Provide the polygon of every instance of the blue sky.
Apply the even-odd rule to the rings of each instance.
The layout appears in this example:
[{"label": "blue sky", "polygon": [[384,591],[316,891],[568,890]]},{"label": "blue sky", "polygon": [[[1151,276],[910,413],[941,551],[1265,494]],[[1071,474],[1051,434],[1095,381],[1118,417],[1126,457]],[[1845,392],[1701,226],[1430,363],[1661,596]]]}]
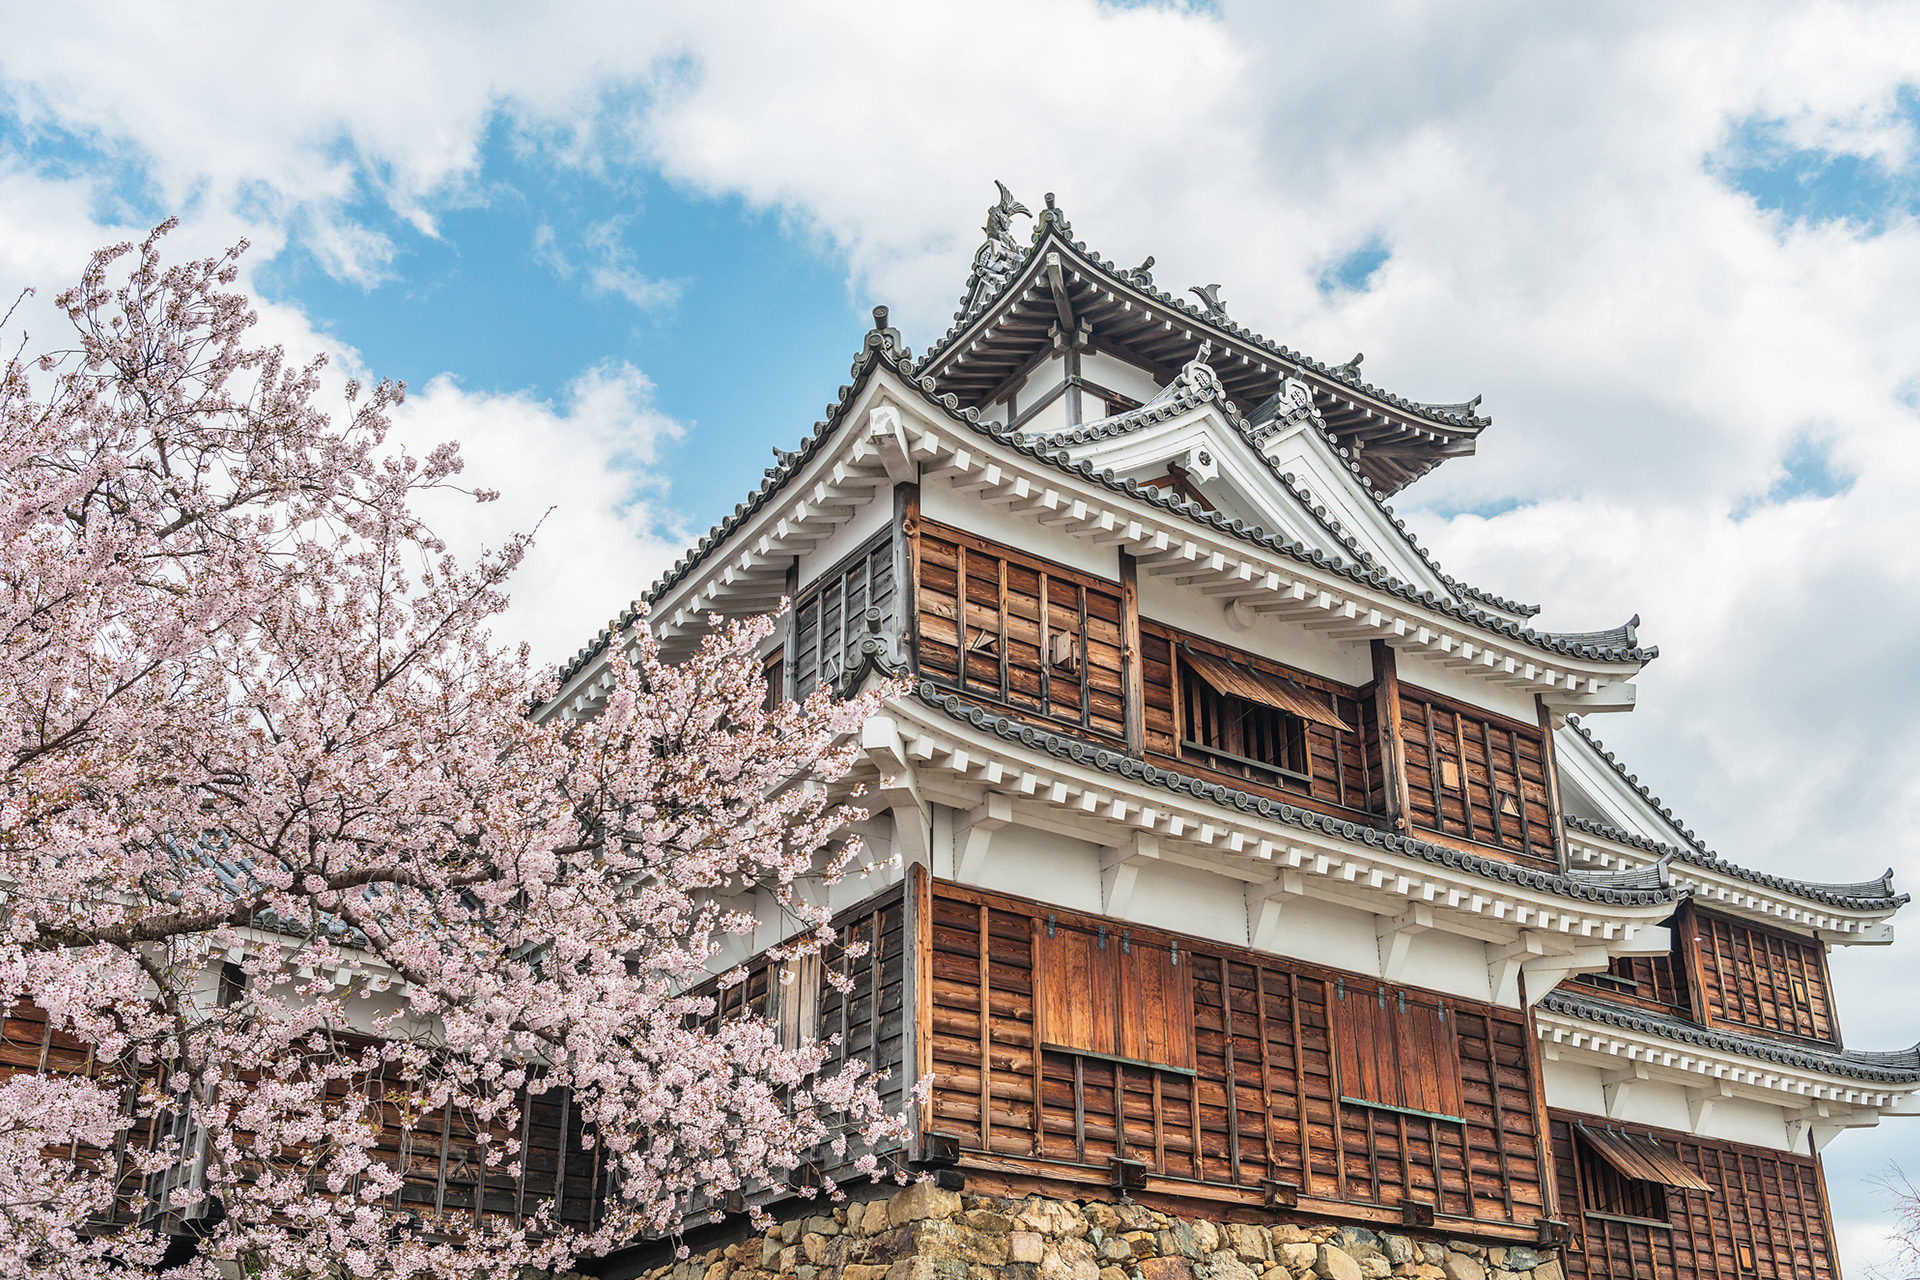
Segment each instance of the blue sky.
[{"label": "blue sky", "polygon": [[[1641,706],[1600,732],[1723,853],[1789,875],[1920,878],[1909,816],[1920,803],[1920,394],[1920,11],[1910,4],[1491,5],[1446,13],[1397,5],[1103,5],[1084,0],[915,7],[876,19],[868,6],[577,5],[563,12],[422,5],[404,13],[349,1],[289,10],[234,4],[194,23],[163,6],[44,7],[15,15],[0,51],[0,288],[43,287],[21,321],[44,330],[47,301],[97,245],[179,212],[182,251],[253,239],[247,275],[271,337],[413,388],[399,427],[410,444],[459,437],[476,481],[507,492],[497,510],[449,512],[448,538],[465,551],[549,516],[503,631],[562,657],[757,483],[773,448],[804,435],[842,381],[875,302],[887,302],[916,349],[945,329],[998,177],[1033,208],[1050,189],[1095,250],[1129,264],[1151,253],[1168,288],[1217,281],[1235,319],[1325,359],[1366,352],[1368,378],[1418,400],[1484,399],[1494,421],[1476,457],[1450,462],[1395,503],[1453,574],[1542,605],[1547,628],[1609,627],[1635,612],[1664,654],[1641,681]],[[1836,954],[1850,1043],[1877,1048],[1920,1038],[1920,943]],[[1920,1137],[1892,1124],[1838,1141],[1828,1164],[1852,1275],[1882,1256],[1885,1213],[1867,1179]]]}]

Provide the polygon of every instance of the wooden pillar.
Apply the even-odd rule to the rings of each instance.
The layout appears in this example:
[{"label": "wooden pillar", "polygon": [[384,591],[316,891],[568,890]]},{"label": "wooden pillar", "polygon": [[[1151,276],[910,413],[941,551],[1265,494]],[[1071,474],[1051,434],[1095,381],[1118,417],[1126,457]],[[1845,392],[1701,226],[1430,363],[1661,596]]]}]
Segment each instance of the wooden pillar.
[{"label": "wooden pillar", "polygon": [[918,482],[905,482],[893,486],[893,515],[892,556],[895,590],[895,610],[899,635],[909,663],[918,671],[918,558],[917,535],[920,518],[920,488]]},{"label": "wooden pillar", "polygon": [[[1536,1135],[1537,1157],[1539,1162],[1543,1217],[1548,1220],[1573,1221],[1562,1217],[1557,1174],[1553,1156],[1549,1117],[1545,1095],[1544,1073],[1534,1003],[1527,990],[1526,975],[1523,969],[1517,976],[1519,997],[1524,1018],[1524,1038]],[[1498,1089],[1497,1048],[1489,1028],[1489,1055],[1491,1088]]]},{"label": "wooden pillar", "polygon": [[1123,550],[1119,554],[1119,574],[1121,590],[1121,635],[1124,733],[1128,751],[1135,756],[1144,756],[1144,701],[1137,563],[1133,556]]},{"label": "wooden pillar", "polygon": [[[926,865],[916,862],[909,867],[903,900],[904,914],[902,937],[907,953],[903,958],[903,1070],[909,1095],[919,1082],[931,1076],[932,1018],[931,934],[932,926],[931,879]],[[925,1157],[927,1133],[932,1119],[931,1089],[910,1113],[909,1152],[915,1161]],[[881,994],[877,980],[873,991],[872,1040],[877,1046],[881,1025]]]},{"label": "wooden pillar", "polygon": [[1395,653],[1384,641],[1375,639],[1371,645],[1375,690],[1376,725],[1380,738],[1380,752],[1386,813],[1391,829],[1404,835],[1410,831],[1410,811],[1404,743],[1401,732],[1401,703]]},{"label": "wooden pillar", "polygon": [[1557,863],[1563,872],[1569,865],[1559,784],[1552,714],[1541,697],[1535,694],[1538,719],[1543,732],[1542,756],[1550,814],[1550,825]]},{"label": "wooden pillar", "polygon": [[1680,936],[1673,939],[1675,945],[1674,954],[1683,971],[1678,977],[1686,984],[1692,1020],[1703,1027],[1711,1023],[1701,969],[1702,961],[1699,948],[1699,926],[1691,899],[1681,902],[1671,920],[1670,929],[1679,932]]},{"label": "wooden pillar", "polygon": [[782,700],[792,700],[796,695],[799,609],[798,592],[800,558],[795,555],[786,570],[784,591],[788,602],[788,612],[785,622],[785,634],[781,664]]}]

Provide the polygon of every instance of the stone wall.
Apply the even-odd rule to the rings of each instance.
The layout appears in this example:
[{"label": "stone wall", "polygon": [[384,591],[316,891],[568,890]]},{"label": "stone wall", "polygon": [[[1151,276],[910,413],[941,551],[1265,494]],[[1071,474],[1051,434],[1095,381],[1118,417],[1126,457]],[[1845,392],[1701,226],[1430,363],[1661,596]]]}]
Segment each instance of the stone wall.
[{"label": "stone wall", "polygon": [[1323,1225],[1253,1225],[1180,1218],[1132,1203],[1080,1203],[1035,1197],[1021,1200],[965,1195],[922,1182],[886,1199],[857,1203],[782,1222],[766,1233],[637,1273],[646,1280],[1031,1280],[1376,1280],[1387,1277],[1417,1277],[1423,1280],[1564,1280],[1555,1251],[1517,1246],[1483,1246],[1435,1238]]}]

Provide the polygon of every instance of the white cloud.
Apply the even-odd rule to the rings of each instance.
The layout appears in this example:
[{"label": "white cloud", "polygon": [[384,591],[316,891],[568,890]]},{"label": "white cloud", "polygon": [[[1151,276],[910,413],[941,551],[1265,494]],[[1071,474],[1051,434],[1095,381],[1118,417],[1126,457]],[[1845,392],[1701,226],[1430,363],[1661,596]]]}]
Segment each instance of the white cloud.
[{"label": "white cloud", "polygon": [[[1910,168],[1916,142],[1899,93],[1920,83],[1920,10],[1901,4],[1708,3],[1659,6],[1225,6],[1223,16],[1058,0],[889,11],[843,0],[807,6],[578,6],[558,20],[546,11],[382,8],[29,10],[10,18],[0,84],[31,127],[73,131],[146,157],[157,189],[194,210],[196,237],[250,226],[270,247],[303,217],[333,231],[329,269],[362,280],[393,269],[380,238],[350,231],[353,202],[375,198],[429,233],[448,202],[470,199],[484,130],[504,113],[524,145],[596,173],[648,167],[691,189],[781,211],[795,229],[846,258],[855,288],[888,301],[918,347],[945,328],[996,176],[1034,207],[1051,187],[1095,249],[1129,263],[1153,252],[1168,286],[1217,280],[1236,319],[1333,359],[1364,349],[1368,377],[1411,396],[1447,401],[1482,391],[1496,420],[1476,460],[1451,462],[1402,501],[1452,571],[1492,589],[1541,599],[1552,626],[1607,626],[1637,609],[1665,654],[1644,679],[1641,710],[1595,725],[1723,853],[1775,870],[1835,879],[1874,874],[1889,861],[1920,886],[1905,820],[1920,799],[1919,503],[1920,225],[1894,212],[1879,226],[1790,223],[1729,186],[1713,158],[1757,121],[1780,141]],[[409,431],[462,435],[481,477],[528,496],[475,531],[491,538],[559,499],[578,512],[543,532],[541,578],[516,604],[517,625],[575,646],[667,558],[651,446],[671,434],[633,370],[593,371],[558,405],[433,382],[407,406]],[[0,279],[66,278],[94,240],[92,188],[14,169],[0,170]],[[1919,945],[1836,956],[1850,1044],[1887,1045],[1920,1034]],[[555,270],[646,309],[670,300],[626,253],[618,227],[544,250]],[[1835,496],[1767,502],[1791,449],[1813,437],[1854,484]],[[1321,293],[1324,265],[1375,234],[1391,255],[1362,292]],[[1834,1147],[1837,1170],[1912,1142],[1898,1123]],[[1857,1242],[1882,1212],[1852,1177],[1833,1186]]]},{"label": "white cloud", "polygon": [[535,259],[553,271],[562,281],[580,278],[589,294],[620,297],[644,313],[669,310],[685,292],[686,280],[652,278],[639,269],[635,255],[625,238],[632,219],[622,215],[588,224],[581,239],[582,258],[577,259],[562,249],[555,227],[544,221],[536,227],[533,246]]}]

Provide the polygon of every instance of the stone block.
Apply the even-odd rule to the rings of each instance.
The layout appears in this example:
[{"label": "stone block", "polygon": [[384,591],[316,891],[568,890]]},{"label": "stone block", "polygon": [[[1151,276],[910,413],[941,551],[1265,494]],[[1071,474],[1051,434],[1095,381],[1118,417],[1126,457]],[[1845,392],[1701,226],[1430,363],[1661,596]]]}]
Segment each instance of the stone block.
[{"label": "stone block", "polygon": [[1556,1257],[1539,1263],[1531,1274],[1531,1280],[1565,1280],[1561,1263]]},{"label": "stone block", "polygon": [[777,1264],[777,1260],[781,1251],[781,1244],[776,1236],[770,1234],[762,1238],[760,1248],[760,1266],[764,1269],[773,1269]]},{"label": "stone block", "polygon": [[712,1263],[705,1269],[702,1280],[726,1280],[731,1272],[731,1265],[724,1260],[720,1260]]},{"label": "stone block", "polygon": [[1039,1233],[1030,1231],[1014,1231],[1008,1237],[1008,1257],[1010,1261],[1021,1263],[1038,1263],[1041,1259],[1044,1248],[1044,1239]]},{"label": "stone block", "polygon": [[1376,1253],[1358,1260],[1364,1280],[1383,1280],[1392,1275],[1393,1266],[1383,1253]]},{"label": "stone block", "polygon": [[1414,1242],[1405,1236],[1389,1233],[1383,1233],[1380,1238],[1381,1246],[1389,1261],[1397,1266],[1412,1262],[1419,1256]]},{"label": "stone block", "polygon": [[960,1196],[955,1192],[941,1188],[930,1181],[916,1183],[893,1196],[887,1206],[887,1220],[893,1227],[931,1218],[949,1218],[961,1209]]},{"label": "stone block", "polygon": [[1097,1256],[1104,1263],[1118,1264],[1130,1261],[1134,1255],[1132,1244],[1123,1238],[1109,1236],[1101,1240],[1097,1247]]},{"label": "stone block", "polygon": [[1515,1272],[1529,1272],[1535,1270],[1543,1260],[1542,1256],[1533,1248],[1525,1246],[1510,1246],[1504,1252],[1504,1258],[1494,1260],[1496,1264]]},{"label": "stone block", "polygon": [[1380,1237],[1373,1232],[1362,1228],[1342,1227],[1332,1242],[1339,1249],[1357,1260],[1383,1254]]},{"label": "stone block", "polygon": [[1359,1264],[1350,1254],[1332,1245],[1322,1244],[1318,1248],[1312,1275],[1323,1280],[1365,1280]]},{"label": "stone block", "polygon": [[1198,1254],[1203,1256],[1214,1253],[1220,1248],[1219,1231],[1215,1224],[1205,1219],[1197,1219],[1190,1224],[1189,1229],[1192,1233],[1195,1248]]},{"label": "stone block", "polygon": [[1312,1236],[1307,1229],[1297,1224],[1279,1224],[1270,1229],[1275,1244],[1304,1243],[1312,1242]]},{"label": "stone block", "polygon": [[1022,1228],[1052,1237],[1077,1237],[1086,1234],[1089,1225],[1074,1206],[1054,1200],[1036,1198],[1025,1201],[1015,1219]]},{"label": "stone block", "polygon": [[889,1200],[872,1200],[862,1206],[862,1233],[868,1235],[878,1235],[889,1228]]},{"label": "stone block", "polygon": [[1226,1250],[1219,1250],[1210,1254],[1194,1267],[1195,1280],[1256,1280],[1254,1272],[1235,1254]]},{"label": "stone block", "polygon": [[826,1237],[815,1232],[808,1232],[802,1235],[799,1245],[809,1264],[819,1265],[825,1256],[827,1243]]},{"label": "stone block", "polygon": [[1277,1256],[1289,1269],[1297,1273],[1310,1269],[1317,1260],[1320,1246],[1308,1241],[1290,1241],[1277,1245]]},{"label": "stone block", "polygon": [[1228,1224],[1223,1229],[1227,1244],[1241,1259],[1250,1263],[1268,1261],[1272,1256],[1270,1234],[1264,1228],[1243,1224]]},{"label": "stone block", "polygon": [[1463,1253],[1450,1252],[1447,1259],[1442,1265],[1442,1273],[1446,1280],[1486,1280],[1486,1271],[1480,1261]]},{"label": "stone block", "polygon": [[1013,1228],[1013,1219],[1005,1214],[992,1209],[977,1208],[966,1211],[959,1219],[968,1227],[977,1231],[999,1234],[1004,1234]]},{"label": "stone block", "polygon": [[1112,1266],[1102,1267],[1098,1274],[1098,1280],[1129,1280],[1127,1272],[1121,1268]]},{"label": "stone block", "polygon": [[1150,1257],[1137,1264],[1141,1280],[1193,1280],[1193,1271],[1191,1265],[1184,1257]]}]

